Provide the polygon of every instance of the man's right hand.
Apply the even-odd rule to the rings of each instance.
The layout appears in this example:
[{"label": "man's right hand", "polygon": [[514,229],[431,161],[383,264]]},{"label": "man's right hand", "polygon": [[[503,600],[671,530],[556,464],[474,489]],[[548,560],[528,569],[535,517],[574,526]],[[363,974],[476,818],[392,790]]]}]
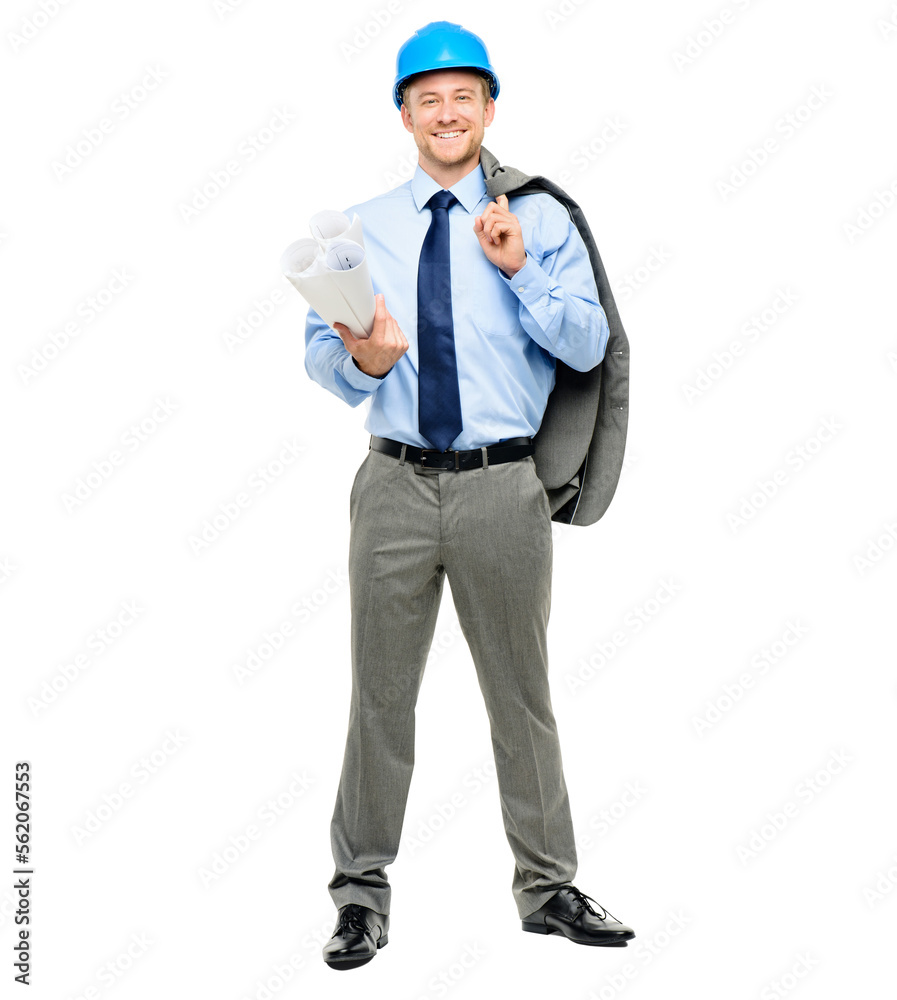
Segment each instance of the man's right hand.
[{"label": "man's right hand", "polygon": [[378,293],[375,297],[375,315],[372,335],[366,339],[355,337],[344,324],[335,323],[333,327],[354,359],[357,366],[363,373],[376,377],[384,377],[408,348],[408,342],[395,320],[386,308],[383,293]]}]

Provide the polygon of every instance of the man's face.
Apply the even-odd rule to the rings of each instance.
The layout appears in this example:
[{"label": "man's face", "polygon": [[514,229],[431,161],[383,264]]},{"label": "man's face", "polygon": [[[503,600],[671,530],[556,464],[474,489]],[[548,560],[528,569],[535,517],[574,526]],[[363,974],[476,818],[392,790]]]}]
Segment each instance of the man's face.
[{"label": "man's face", "polygon": [[494,98],[485,103],[481,79],[477,74],[467,70],[438,70],[420,75],[406,88],[401,111],[403,123],[408,131],[413,133],[422,160],[443,166],[458,165],[477,158],[483,140],[485,127],[491,124],[494,114]]}]

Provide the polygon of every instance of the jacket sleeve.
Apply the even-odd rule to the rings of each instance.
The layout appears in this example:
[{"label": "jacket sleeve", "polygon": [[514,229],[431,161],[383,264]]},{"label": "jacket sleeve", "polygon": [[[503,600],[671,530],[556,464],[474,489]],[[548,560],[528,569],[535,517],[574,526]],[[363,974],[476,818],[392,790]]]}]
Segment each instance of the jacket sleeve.
[{"label": "jacket sleeve", "polygon": [[534,221],[532,226],[523,225],[524,235],[532,228],[531,245],[526,247],[527,264],[510,279],[498,268],[498,272],[519,299],[519,321],[529,336],[553,356],[577,371],[590,371],[603,360],[609,332],[606,316],[600,303],[588,251],[578,230],[563,206],[550,195],[541,193],[522,196],[517,213],[519,218],[532,214]]},{"label": "jacket sleeve", "polygon": [[308,374],[313,380],[355,408],[371,395],[384,381],[366,374],[359,369],[337,333],[325,323],[314,309],[309,308],[306,322],[305,339],[306,344],[305,367]]}]

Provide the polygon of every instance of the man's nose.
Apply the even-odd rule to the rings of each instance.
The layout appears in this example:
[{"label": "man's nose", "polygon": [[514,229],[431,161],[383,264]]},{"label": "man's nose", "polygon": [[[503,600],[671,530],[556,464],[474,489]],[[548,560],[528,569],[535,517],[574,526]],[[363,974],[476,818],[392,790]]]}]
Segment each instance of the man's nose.
[{"label": "man's nose", "polygon": [[456,116],[454,106],[449,102],[444,102],[438,110],[437,119],[440,122],[449,122],[454,121]]}]

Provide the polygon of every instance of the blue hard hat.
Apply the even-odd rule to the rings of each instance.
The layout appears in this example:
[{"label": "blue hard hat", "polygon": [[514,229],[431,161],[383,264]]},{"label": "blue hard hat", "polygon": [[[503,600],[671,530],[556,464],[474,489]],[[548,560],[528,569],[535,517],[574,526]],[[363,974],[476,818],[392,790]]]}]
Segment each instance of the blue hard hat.
[{"label": "blue hard hat", "polygon": [[488,53],[484,43],[478,36],[457,24],[446,21],[436,21],[428,24],[413,34],[399,49],[396,62],[397,73],[393,89],[394,102],[400,110],[402,103],[401,93],[405,83],[411,76],[428,71],[453,68],[468,68],[480,71],[490,82],[490,96],[495,99],[499,92],[499,81],[490,63]]}]

